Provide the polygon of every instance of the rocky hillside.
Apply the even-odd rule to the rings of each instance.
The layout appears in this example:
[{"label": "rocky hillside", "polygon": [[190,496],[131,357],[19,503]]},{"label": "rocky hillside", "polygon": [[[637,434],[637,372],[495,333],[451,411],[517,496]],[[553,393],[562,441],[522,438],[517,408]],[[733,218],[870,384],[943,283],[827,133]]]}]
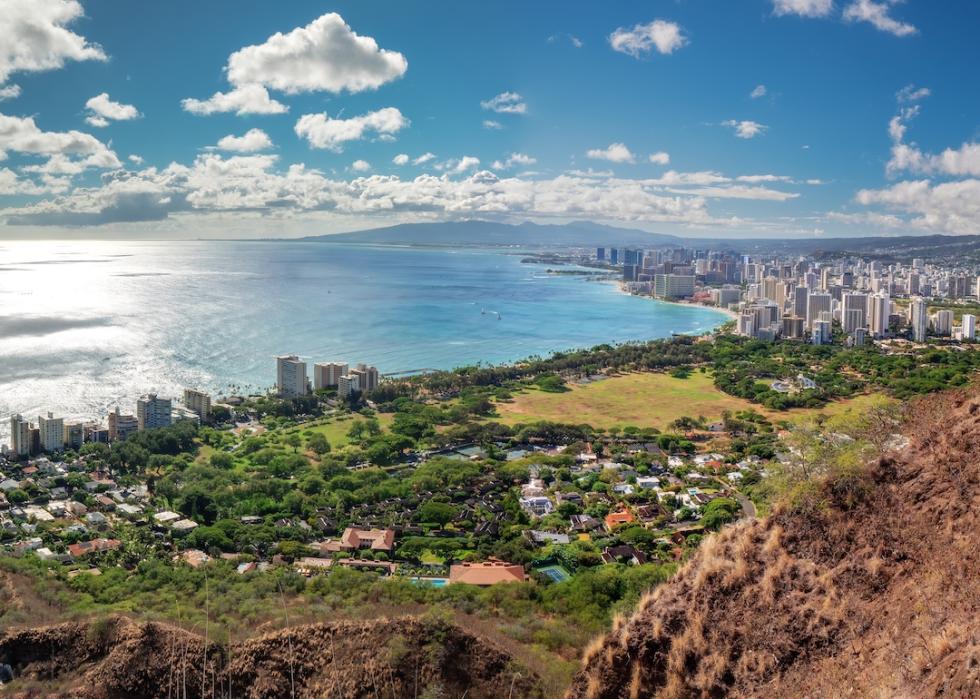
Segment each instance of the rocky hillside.
[{"label": "rocky hillside", "polygon": [[709,540],[675,578],[646,597],[634,613],[591,647],[567,696],[571,699],[666,697],[980,697],[980,396],[974,392],[934,396],[912,406],[904,429],[910,444],[880,457],[873,464],[836,475],[765,520],[740,524]]},{"label": "rocky hillside", "polygon": [[427,696],[480,698],[541,696],[533,676],[496,646],[453,625],[413,618],[307,625],[260,636],[232,646],[209,644],[206,654],[203,636],[158,623],[139,623],[120,617],[89,623],[68,623],[7,633],[0,641],[0,662],[11,664],[17,677],[11,696],[77,697],[91,699],[188,697],[193,698],[246,697],[253,698],[350,697],[402,698]]}]

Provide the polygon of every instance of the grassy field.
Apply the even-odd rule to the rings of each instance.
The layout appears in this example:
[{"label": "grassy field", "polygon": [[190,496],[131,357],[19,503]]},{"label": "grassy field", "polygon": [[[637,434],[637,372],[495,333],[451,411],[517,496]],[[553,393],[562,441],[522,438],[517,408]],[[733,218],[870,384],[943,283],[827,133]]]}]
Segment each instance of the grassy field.
[{"label": "grassy field", "polygon": [[719,419],[725,410],[736,411],[752,409],[772,419],[798,419],[806,415],[819,413],[834,414],[872,399],[866,396],[831,404],[819,410],[770,411],[743,399],[725,394],[715,387],[709,374],[694,372],[686,380],[659,373],[636,373],[617,376],[586,385],[573,385],[565,393],[551,393],[533,389],[515,396],[513,402],[498,403],[499,421],[512,425],[544,420],[559,422],[584,423],[600,428],[621,427],[628,425],[665,429],[671,421],[684,416],[696,417],[703,416],[710,420]]},{"label": "grassy field", "polygon": [[[296,429],[301,435],[307,431],[323,433],[332,447],[337,448],[347,445],[350,441],[346,435],[354,421],[365,421],[365,417],[355,413],[329,419],[321,424],[307,423]],[[390,425],[392,418],[391,414],[380,413],[376,416],[382,428],[386,428]]]}]

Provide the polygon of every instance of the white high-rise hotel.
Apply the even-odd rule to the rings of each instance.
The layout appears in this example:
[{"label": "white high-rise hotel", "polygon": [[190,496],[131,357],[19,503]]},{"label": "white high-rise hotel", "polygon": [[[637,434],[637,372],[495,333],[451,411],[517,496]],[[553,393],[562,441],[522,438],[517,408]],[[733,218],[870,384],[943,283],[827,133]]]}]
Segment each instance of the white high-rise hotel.
[{"label": "white high-rise hotel", "polygon": [[290,398],[306,395],[308,391],[308,383],[306,371],[306,363],[296,355],[277,356],[277,379],[276,388],[279,396]]}]

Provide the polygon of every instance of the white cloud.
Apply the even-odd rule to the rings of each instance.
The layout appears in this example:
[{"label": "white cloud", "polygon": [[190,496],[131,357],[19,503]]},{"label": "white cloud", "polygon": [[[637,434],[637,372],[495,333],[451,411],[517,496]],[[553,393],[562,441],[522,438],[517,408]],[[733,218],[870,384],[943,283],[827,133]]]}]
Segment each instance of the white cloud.
[{"label": "white cloud", "polygon": [[842,15],[844,20],[850,22],[865,21],[871,23],[875,28],[899,37],[909,36],[917,33],[917,29],[911,24],[897,20],[889,16],[889,10],[899,0],[883,0],[879,3],[872,0],[856,0],[845,8]]},{"label": "white cloud", "polygon": [[670,157],[669,153],[662,151],[656,152],[649,155],[649,162],[660,165],[668,165],[670,161]]},{"label": "white cloud", "polygon": [[769,174],[760,174],[758,175],[745,175],[739,176],[735,179],[740,182],[754,183],[771,182],[793,182],[792,178],[788,176]]},{"label": "white cloud", "polygon": [[370,170],[371,168],[370,164],[367,161],[360,159],[354,161],[351,165],[351,169],[356,172],[365,172]]},{"label": "white cloud", "polygon": [[395,156],[392,160],[393,164],[400,166],[406,165],[410,159],[407,154],[402,153]]},{"label": "white cloud", "polygon": [[752,90],[750,94],[750,98],[757,99],[763,97],[767,94],[767,87],[763,84],[759,84]]},{"label": "white cloud", "polygon": [[570,35],[569,38],[570,41],[575,48],[582,48],[583,44],[582,40],[577,37],[573,35]]},{"label": "white cloud", "polygon": [[2,87],[0,87],[0,101],[2,101],[19,97],[21,93],[21,87],[15,84]]},{"label": "white cloud", "polygon": [[514,152],[509,155],[504,161],[495,161],[492,165],[493,169],[508,169],[517,166],[528,166],[533,165],[537,162],[536,158],[530,156],[522,153]]},{"label": "white cloud", "polygon": [[879,228],[896,229],[908,226],[907,222],[901,218],[897,216],[889,214],[883,214],[872,212],[847,213],[843,212],[829,212],[826,216],[831,220],[851,225],[868,226]]},{"label": "white cloud", "polygon": [[437,170],[445,171],[457,174],[461,174],[469,170],[479,167],[481,160],[474,156],[463,156],[462,158],[456,159],[451,159],[444,162],[440,163],[435,166]]},{"label": "white cloud", "polygon": [[625,144],[616,142],[611,144],[607,147],[603,149],[589,149],[586,154],[588,158],[592,159],[605,160],[617,163],[635,163],[635,157]]},{"label": "white cloud", "polygon": [[621,27],[615,30],[609,37],[610,46],[616,51],[627,54],[636,58],[655,50],[661,54],[670,54],[688,43],[688,39],[683,33],[680,26],[673,22],[658,19],[646,24],[637,24],[631,29]]},{"label": "white cloud", "polygon": [[919,101],[931,95],[931,90],[926,87],[921,87],[917,88],[914,84],[908,84],[896,93],[896,98],[899,103],[910,103]]},{"label": "white cloud", "polygon": [[255,152],[271,148],[273,144],[270,138],[263,130],[256,128],[252,128],[241,136],[228,135],[220,139],[217,144],[217,148],[221,150],[246,153],[251,152]]},{"label": "white cloud", "polygon": [[144,159],[140,156],[136,154],[132,154],[128,156],[128,160],[133,163],[137,165],[141,165],[143,163]]},{"label": "white cloud", "polygon": [[502,124],[500,122],[493,120],[483,120],[483,128],[490,130],[499,130],[503,128]]},{"label": "white cloud", "polygon": [[408,62],[401,53],[380,48],[374,38],[357,35],[338,13],[327,13],[304,27],[297,28],[285,34],[275,33],[262,44],[245,47],[230,55],[226,71],[229,82],[234,85],[258,84],[290,94],[317,91],[336,93],[347,91],[353,93],[376,88],[405,74]]},{"label": "white cloud", "polygon": [[429,162],[435,159],[436,155],[430,152],[426,152],[413,160],[413,165],[421,165]]},{"label": "white cloud", "polygon": [[12,151],[20,153],[36,155],[93,156],[92,163],[103,163],[102,167],[119,167],[120,163],[113,152],[103,143],[91,135],[74,130],[63,132],[47,132],[40,129],[31,117],[19,117],[0,114],[0,152]]},{"label": "white cloud", "polygon": [[[915,105],[901,108],[898,114],[890,120],[888,128],[889,135],[892,141],[891,156],[886,166],[886,173],[891,176],[905,171],[920,174],[955,176],[980,176],[980,142],[965,142],[957,148],[947,148],[938,154],[924,153],[914,142],[906,143],[905,138],[909,121],[920,114],[920,105]],[[902,90],[898,96],[900,102],[910,101]]]},{"label": "white cloud", "polygon": [[298,136],[305,138],[313,148],[327,149],[336,152],[342,152],[344,143],[362,139],[369,131],[381,135],[391,135],[408,126],[409,122],[398,109],[391,107],[347,119],[330,117],[324,113],[303,115],[297,122],[294,129]]},{"label": "white cloud", "polygon": [[107,119],[114,120],[131,120],[139,117],[139,112],[134,106],[112,101],[109,97],[108,93],[104,92],[87,100],[85,107],[92,112]]},{"label": "white cloud", "polygon": [[83,9],[80,3],[74,0],[5,0],[0,16],[0,36],[4,37],[0,45],[0,84],[5,83],[12,73],[42,71],[61,68],[67,61],[106,60],[106,55],[99,45],[90,43],[83,37],[69,30],[66,26],[83,16]]},{"label": "white cloud", "polygon": [[881,190],[867,189],[860,190],[855,198],[861,205],[880,205],[912,216],[909,222],[912,226],[936,231],[963,234],[976,233],[980,228],[980,180],[972,178],[959,181],[935,184],[927,180],[904,181]]},{"label": "white cloud", "polygon": [[225,93],[217,92],[205,100],[190,98],[182,100],[182,108],[189,113],[202,116],[218,113],[234,112],[238,115],[259,114],[280,114],[288,112],[288,107],[271,98],[265,87],[255,84],[236,86],[233,90]]},{"label": "white cloud", "polygon": [[776,16],[791,15],[797,15],[805,17],[824,17],[830,14],[833,9],[833,0],[773,0],[773,11]]},{"label": "white cloud", "polygon": [[101,116],[95,115],[90,115],[85,118],[86,123],[94,127],[99,128],[105,128],[110,124],[109,120]]},{"label": "white cloud", "polygon": [[765,131],[768,127],[755,121],[747,120],[738,121],[736,120],[729,120],[722,122],[722,125],[732,128],[738,138],[747,139],[751,139]]},{"label": "white cloud", "polygon": [[493,111],[497,113],[516,114],[525,114],[527,110],[527,106],[521,95],[515,92],[503,92],[488,100],[481,101],[481,107],[485,110]]}]

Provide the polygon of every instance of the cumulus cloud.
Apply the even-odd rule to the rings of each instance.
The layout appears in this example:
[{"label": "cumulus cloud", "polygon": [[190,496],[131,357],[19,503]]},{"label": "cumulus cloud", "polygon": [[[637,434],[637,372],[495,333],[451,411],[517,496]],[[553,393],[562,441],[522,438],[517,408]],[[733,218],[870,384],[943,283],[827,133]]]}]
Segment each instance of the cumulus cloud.
[{"label": "cumulus cloud", "polygon": [[86,120],[91,126],[104,127],[108,125],[110,121],[122,121],[135,119],[141,115],[136,107],[111,100],[108,94],[104,92],[87,100],[85,105],[88,112]]},{"label": "cumulus cloud", "polygon": [[591,159],[604,160],[617,163],[635,163],[635,157],[625,144],[616,142],[603,149],[591,149],[586,152],[587,157]]},{"label": "cumulus cloud", "polygon": [[521,153],[513,152],[505,159],[495,161],[492,165],[493,169],[508,169],[517,166],[521,166],[526,167],[534,164],[538,161],[534,157]]},{"label": "cumulus cloud", "polygon": [[403,154],[397,154],[392,160],[393,164],[400,166],[406,165],[410,159],[407,154],[401,153]]},{"label": "cumulus cloud", "polygon": [[291,94],[320,91],[335,93],[346,92],[354,93],[377,88],[402,76],[407,71],[407,61],[401,53],[380,48],[374,38],[357,35],[337,13],[327,13],[309,24],[286,33],[274,33],[264,43],[245,47],[231,54],[225,69],[226,76],[233,89],[228,93],[217,92],[207,100],[185,99],[182,103],[185,110],[201,115],[233,111],[239,114],[274,114],[287,112],[287,107],[269,97],[268,88]]},{"label": "cumulus cloud", "polygon": [[750,98],[757,99],[763,97],[767,94],[767,87],[763,84],[759,84],[752,90],[750,94]]},{"label": "cumulus cloud", "polygon": [[271,98],[266,88],[260,85],[251,84],[236,87],[231,91],[223,93],[219,91],[206,100],[200,100],[192,98],[183,99],[181,103],[184,110],[195,115],[203,116],[219,113],[235,112],[238,116],[253,114],[280,114],[288,112],[287,106]]},{"label": "cumulus cloud", "polygon": [[[955,148],[947,148],[938,154],[925,153],[913,142],[905,142],[909,121],[920,114],[920,105],[914,104],[900,109],[898,114],[889,121],[888,132],[892,141],[891,156],[886,166],[886,173],[891,176],[904,172],[920,174],[954,176],[980,176],[980,143],[974,141],[966,142]],[[928,90],[924,88],[906,93],[907,88],[898,93],[897,98],[901,103],[910,101],[909,95],[918,94],[920,99],[928,94]]]},{"label": "cumulus cloud", "polygon": [[7,85],[9,86],[0,87],[0,101],[2,101],[19,97],[21,93],[21,89],[19,85]]},{"label": "cumulus cloud", "polygon": [[297,135],[307,140],[311,147],[341,152],[346,142],[359,140],[372,132],[381,136],[391,136],[409,125],[408,121],[397,108],[388,107],[383,109],[347,119],[339,118],[332,118],[325,113],[303,115],[296,123],[294,129]]},{"label": "cumulus cloud", "polygon": [[934,183],[928,180],[903,181],[885,189],[861,189],[855,199],[862,205],[883,205],[888,208],[910,216],[909,224],[914,227],[944,232],[963,234],[976,233],[980,228],[980,180],[972,178],[952,182]]},{"label": "cumulus cloud", "polygon": [[429,162],[435,159],[436,155],[430,152],[426,152],[416,158],[412,161],[414,165],[418,166]]},{"label": "cumulus cloud", "polygon": [[684,35],[680,26],[673,22],[658,19],[646,24],[638,24],[629,29],[622,27],[615,30],[609,37],[610,46],[616,51],[638,58],[655,50],[661,54],[670,54],[688,43],[688,39]]},{"label": "cumulus cloud", "polygon": [[844,20],[850,22],[868,22],[878,29],[898,37],[905,37],[917,33],[916,27],[908,23],[897,20],[889,15],[890,10],[899,0],[883,0],[879,2],[872,0],[856,0],[845,8],[842,15]]},{"label": "cumulus cloud", "polygon": [[747,139],[751,139],[765,131],[768,127],[755,121],[747,120],[737,121],[739,120],[729,120],[722,122],[722,125],[732,128],[738,138]]},{"label": "cumulus cloud", "polygon": [[520,94],[515,92],[503,92],[488,100],[481,101],[481,107],[485,110],[493,111],[497,113],[514,114],[525,114],[527,110],[527,106]]},{"label": "cumulus cloud", "polygon": [[833,9],[833,0],[773,0],[773,11],[776,16],[792,15],[796,15],[804,17],[824,17],[830,14]]},{"label": "cumulus cloud", "polygon": [[217,148],[221,150],[227,151],[248,153],[249,152],[255,152],[271,148],[273,144],[270,138],[263,130],[256,128],[252,128],[241,136],[228,135],[220,139],[217,144]]},{"label": "cumulus cloud", "polygon": [[351,165],[351,169],[356,172],[365,172],[370,170],[371,168],[370,164],[367,161],[360,159],[354,161]]},{"label": "cumulus cloud", "polygon": [[660,165],[668,165],[670,161],[670,157],[669,153],[662,151],[656,152],[649,155],[649,162]]},{"label": "cumulus cloud", "polygon": [[482,122],[484,128],[490,130],[500,130],[504,127],[500,122],[493,120],[485,120]]},{"label": "cumulus cloud", "polygon": [[129,161],[137,165],[141,165],[143,163],[144,159],[140,156],[136,154],[131,154],[127,157]]},{"label": "cumulus cloud", "polygon": [[27,154],[38,155],[84,156],[93,158],[93,163],[99,163],[101,167],[120,167],[120,163],[114,153],[104,144],[92,135],[74,130],[63,132],[47,132],[39,128],[32,117],[19,117],[0,114],[0,152],[10,151]]},{"label": "cumulus cloud", "polygon": [[34,72],[62,68],[67,61],[107,60],[106,55],[100,45],[90,43],[83,37],[66,28],[83,15],[83,7],[75,0],[5,0],[0,17],[0,34],[4,39],[0,44],[0,84],[5,83],[14,72]]}]

